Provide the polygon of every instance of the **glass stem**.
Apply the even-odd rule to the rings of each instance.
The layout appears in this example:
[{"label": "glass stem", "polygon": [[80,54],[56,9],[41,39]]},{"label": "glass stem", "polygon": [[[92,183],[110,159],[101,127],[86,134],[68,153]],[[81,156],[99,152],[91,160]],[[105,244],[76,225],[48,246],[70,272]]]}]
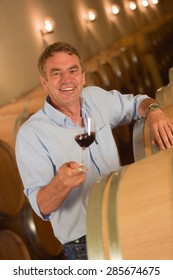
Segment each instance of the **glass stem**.
[{"label": "glass stem", "polygon": [[82,149],[82,163],[81,163],[83,167],[85,164],[85,154],[86,148],[84,146]]}]

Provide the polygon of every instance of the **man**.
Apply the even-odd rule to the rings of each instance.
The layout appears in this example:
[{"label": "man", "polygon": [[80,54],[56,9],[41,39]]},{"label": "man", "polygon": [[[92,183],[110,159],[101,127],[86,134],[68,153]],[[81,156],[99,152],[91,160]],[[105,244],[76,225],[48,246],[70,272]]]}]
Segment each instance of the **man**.
[{"label": "man", "polygon": [[[161,110],[156,100],[152,99],[145,95],[123,95],[115,90],[109,92],[97,87],[84,87],[85,83],[85,75],[82,60],[77,50],[72,46],[63,42],[57,42],[47,47],[39,58],[38,65],[40,73],[40,80],[48,95],[43,108],[31,117],[19,130],[16,142],[16,157],[20,173],[25,189],[25,193],[28,198],[35,212],[43,219],[51,222],[55,236],[60,240],[64,247],[65,254],[68,259],[87,259],[86,244],[85,240],[86,230],[86,212],[88,193],[93,184],[102,176],[107,175],[111,172],[120,168],[119,158],[117,148],[111,130],[115,126],[130,123],[133,118],[137,119],[142,117],[146,117],[153,135],[153,141],[157,143],[161,149],[170,148],[173,144],[173,124]],[[88,172],[83,172],[79,169],[81,157],[81,149],[74,139],[75,130],[82,125],[81,117],[81,111],[84,117],[91,113],[94,117],[96,134],[96,141],[91,144],[86,151],[87,164]]]}]

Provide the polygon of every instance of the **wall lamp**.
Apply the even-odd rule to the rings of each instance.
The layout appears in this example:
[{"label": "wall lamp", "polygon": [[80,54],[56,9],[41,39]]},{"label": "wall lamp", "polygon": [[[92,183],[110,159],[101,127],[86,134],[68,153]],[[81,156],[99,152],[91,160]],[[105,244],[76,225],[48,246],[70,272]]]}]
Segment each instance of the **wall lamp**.
[{"label": "wall lamp", "polygon": [[137,7],[137,5],[135,1],[129,1],[129,7],[131,11],[132,9],[132,11],[136,9]]},{"label": "wall lamp", "polygon": [[97,13],[96,10],[92,9],[89,9],[87,13],[87,20],[90,22],[94,22],[95,21],[97,17]]},{"label": "wall lamp", "polygon": [[149,5],[149,4],[148,0],[142,0],[142,4],[144,7],[148,7]]},{"label": "wall lamp", "polygon": [[116,15],[120,13],[120,6],[116,4],[114,4],[111,6],[112,14],[115,15]]},{"label": "wall lamp", "polygon": [[158,4],[159,0],[152,0],[150,1],[154,4]]},{"label": "wall lamp", "polygon": [[54,32],[55,26],[56,25],[54,19],[50,17],[45,17],[47,18],[44,18],[42,26],[42,29],[40,30],[42,35],[43,36],[47,34],[52,33]]}]

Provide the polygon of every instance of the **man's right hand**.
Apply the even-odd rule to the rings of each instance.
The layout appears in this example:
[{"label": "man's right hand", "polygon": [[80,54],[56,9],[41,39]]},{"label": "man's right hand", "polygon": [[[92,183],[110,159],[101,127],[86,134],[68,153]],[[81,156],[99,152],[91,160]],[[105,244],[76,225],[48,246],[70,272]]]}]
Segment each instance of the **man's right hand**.
[{"label": "man's right hand", "polygon": [[86,177],[86,174],[82,171],[80,171],[80,164],[76,163],[78,162],[68,162],[63,164],[59,169],[57,174],[52,180],[49,184],[43,187],[38,191],[37,198],[37,202],[40,210],[42,214],[47,215],[48,215],[53,212],[57,210],[56,209],[60,208],[62,204],[68,195],[71,190],[75,188],[80,186],[84,181]]}]

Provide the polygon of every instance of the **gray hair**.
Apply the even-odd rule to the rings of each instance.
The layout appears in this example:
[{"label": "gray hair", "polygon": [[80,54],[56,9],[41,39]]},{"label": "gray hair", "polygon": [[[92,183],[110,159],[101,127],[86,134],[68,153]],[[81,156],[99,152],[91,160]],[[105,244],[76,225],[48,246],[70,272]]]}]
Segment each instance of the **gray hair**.
[{"label": "gray hair", "polygon": [[39,71],[42,76],[45,76],[45,65],[48,58],[52,56],[57,52],[64,52],[70,55],[75,54],[79,59],[80,64],[82,68],[83,73],[84,71],[84,67],[82,58],[80,54],[77,49],[70,44],[65,42],[56,42],[46,47],[46,48],[41,55],[38,60],[38,67]]}]

